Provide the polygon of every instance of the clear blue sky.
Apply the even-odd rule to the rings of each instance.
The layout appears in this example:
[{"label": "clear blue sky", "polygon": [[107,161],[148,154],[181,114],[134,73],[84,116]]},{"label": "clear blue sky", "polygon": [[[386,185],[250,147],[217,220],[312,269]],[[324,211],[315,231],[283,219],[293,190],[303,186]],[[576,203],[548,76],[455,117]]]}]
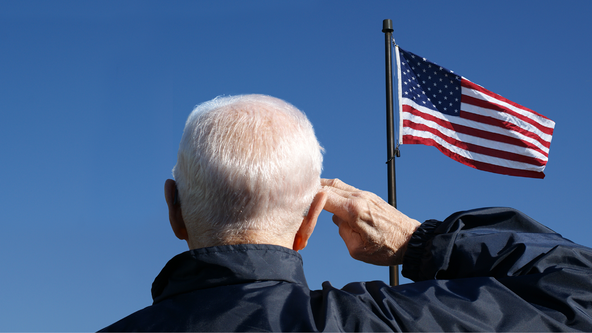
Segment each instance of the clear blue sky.
[{"label": "clear blue sky", "polygon": [[[590,202],[592,154],[586,149],[592,117],[588,99],[592,87],[590,1],[399,2],[393,1],[35,1],[0,1],[0,157],[1,161],[0,260],[0,331],[93,331],[151,303],[150,285],[167,260],[187,247],[170,232],[163,194],[164,179],[170,178],[185,119],[196,104],[223,94],[262,93],[285,99],[304,111],[313,122],[319,139],[326,150],[323,177],[337,178],[387,198],[383,19],[392,18],[398,44],[556,121],[545,180],[517,178],[477,171],[445,157],[433,147],[402,145],[402,156],[396,160],[399,210],[421,221],[432,218],[443,219],[455,211],[486,206],[511,206],[519,209],[572,240],[591,246]],[[351,260],[328,213],[323,213],[308,248],[302,251],[309,286],[317,290],[325,279],[340,287],[351,281],[388,279],[388,270]]]}]

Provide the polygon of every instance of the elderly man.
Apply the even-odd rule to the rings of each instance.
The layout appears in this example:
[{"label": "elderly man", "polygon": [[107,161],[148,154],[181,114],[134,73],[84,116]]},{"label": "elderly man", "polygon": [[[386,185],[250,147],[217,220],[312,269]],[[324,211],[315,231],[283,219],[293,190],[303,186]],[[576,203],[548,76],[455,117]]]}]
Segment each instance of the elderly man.
[{"label": "elderly man", "polygon": [[[515,210],[495,208],[455,213],[443,222],[431,220],[421,224],[396,210],[372,193],[361,191],[337,180],[321,180],[322,149],[316,139],[312,126],[303,113],[288,103],[268,96],[248,95],[218,98],[200,105],[189,115],[180,145],[173,179],[165,182],[165,194],[171,226],[177,237],[187,241],[190,250],[173,258],[156,278],[152,288],[154,303],[104,329],[110,331],[495,331],[592,330],[592,250],[572,243]],[[325,283],[322,290],[312,291],[307,287],[298,250],[305,248],[322,209],[331,212],[351,255],[370,264],[387,265],[403,264],[403,273],[417,283],[392,287],[380,282],[352,283],[339,290]]]}]

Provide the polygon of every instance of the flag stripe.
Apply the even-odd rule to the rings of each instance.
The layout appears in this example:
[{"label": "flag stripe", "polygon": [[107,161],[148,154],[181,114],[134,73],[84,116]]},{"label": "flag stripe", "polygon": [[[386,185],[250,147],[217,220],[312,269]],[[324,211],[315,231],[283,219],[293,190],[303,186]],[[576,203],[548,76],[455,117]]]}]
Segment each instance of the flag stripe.
[{"label": "flag stripe", "polygon": [[[430,121],[450,130],[465,134],[478,138],[488,139],[494,141],[491,145],[502,144],[514,145],[514,153],[519,151],[526,152],[525,148],[538,152],[544,156],[548,156],[548,148],[541,145],[536,141],[526,141],[527,138],[517,133],[513,133],[515,136],[508,136],[508,131],[501,131],[497,128],[480,123],[475,123],[472,121],[453,116],[446,117],[439,113],[423,107],[419,106],[411,102],[407,101],[403,106],[403,113],[402,118],[412,120],[417,123],[418,121],[408,116],[409,113],[417,117]],[[413,104],[414,106],[408,105]]]},{"label": "flag stripe", "polygon": [[536,178],[541,179],[545,177],[544,172],[511,168],[498,165],[473,160],[454,153],[440,146],[432,138],[423,138],[409,137],[404,136],[404,141],[409,144],[421,144],[436,147],[445,155],[461,163],[474,168],[477,169],[494,173],[502,174],[506,175],[523,177]]},{"label": "flag stripe", "polygon": [[[532,120],[532,119],[508,109],[504,109],[502,106],[467,95],[463,94],[462,97],[462,103],[477,107],[484,109],[493,110],[489,112],[493,114],[497,113],[499,117],[504,117],[505,119],[514,120],[511,122],[515,124],[520,123],[526,128],[527,126],[530,131],[536,134],[544,140],[548,140],[554,129],[545,127]],[[464,88],[462,93],[466,93]]]},{"label": "flag stripe", "polygon": [[512,121],[499,119],[488,116],[488,110],[471,105],[463,104],[461,107],[461,112],[459,116],[463,119],[472,120],[472,121],[497,127],[497,128],[501,129],[500,132],[506,132],[509,130],[519,133],[524,137],[530,138],[529,142],[536,141],[539,145],[548,149],[550,146],[550,142],[545,140],[538,135],[530,131],[526,128],[516,124]]},{"label": "flag stripe", "polygon": [[507,159],[513,161],[531,164],[538,166],[544,166],[547,160],[545,159],[534,158],[505,150],[500,150],[476,144],[470,143],[466,140],[459,140],[447,135],[443,135],[438,129],[428,125],[415,123],[410,120],[405,120],[403,125],[414,131],[408,132],[410,136],[419,136],[416,131],[428,132],[441,138],[448,143],[459,148],[480,154],[495,157]]},{"label": "flag stripe", "polygon": [[439,136],[435,136],[428,132],[418,131],[409,136],[418,139],[428,139],[432,140],[443,148],[454,154],[480,162],[499,165],[504,167],[536,171],[541,171],[544,167],[526,163],[519,162],[493,156],[485,155],[464,149],[450,144],[440,137]]},{"label": "flag stripe", "polygon": [[485,95],[490,97],[492,99],[486,99],[493,102],[497,101],[497,103],[503,105],[507,108],[524,115],[547,128],[553,129],[555,124],[552,120],[530,109],[520,105],[486,89],[479,85],[467,79],[463,78],[460,84],[465,87],[473,90],[478,91]]},{"label": "flag stripe", "polygon": [[[494,99],[480,92],[467,88],[463,87],[463,91],[462,102],[482,107],[509,114],[519,119],[536,128],[535,132],[539,131],[548,136],[552,134],[554,124],[541,124],[537,115],[532,112],[524,112],[524,109],[520,109]],[[463,86],[467,83],[471,83],[471,82],[463,79]]]}]

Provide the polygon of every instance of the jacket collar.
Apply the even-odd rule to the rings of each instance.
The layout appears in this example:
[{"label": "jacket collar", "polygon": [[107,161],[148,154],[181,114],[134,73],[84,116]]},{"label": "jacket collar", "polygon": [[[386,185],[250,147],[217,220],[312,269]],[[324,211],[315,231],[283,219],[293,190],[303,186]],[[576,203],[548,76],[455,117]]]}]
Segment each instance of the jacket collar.
[{"label": "jacket collar", "polygon": [[169,297],[195,290],[227,285],[270,280],[301,284],[308,289],[303,270],[302,257],[296,252],[282,246],[253,244],[241,244],[220,246],[196,249],[179,254],[170,260],[156,278],[152,286],[152,296],[155,304]]}]

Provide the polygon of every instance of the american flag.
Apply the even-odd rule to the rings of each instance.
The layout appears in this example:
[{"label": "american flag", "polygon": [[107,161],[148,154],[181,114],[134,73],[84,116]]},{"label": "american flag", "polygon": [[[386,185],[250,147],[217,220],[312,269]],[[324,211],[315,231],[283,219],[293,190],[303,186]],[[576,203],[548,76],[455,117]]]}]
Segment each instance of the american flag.
[{"label": "american flag", "polygon": [[533,111],[485,89],[463,77],[410,52],[405,51],[396,46],[399,82],[400,134],[399,142],[403,144],[422,144],[436,147],[444,154],[457,161],[477,169],[507,175],[537,178],[545,178],[543,171],[548,160],[549,149],[555,123],[549,119]]}]

